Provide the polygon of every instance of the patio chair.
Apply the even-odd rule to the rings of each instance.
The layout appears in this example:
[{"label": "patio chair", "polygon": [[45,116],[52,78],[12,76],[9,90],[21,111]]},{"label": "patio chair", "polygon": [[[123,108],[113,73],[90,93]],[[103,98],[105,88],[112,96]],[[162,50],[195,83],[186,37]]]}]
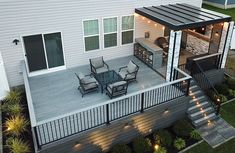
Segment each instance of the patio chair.
[{"label": "patio chair", "polygon": [[128,84],[127,81],[119,81],[108,85],[106,89],[107,90],[106,94],[112,99],[112,98],[123,95],[127,93]]},{"label": "patio chair", "polygon": [[81,73],[77,74],[76,72],[75,74],[77,77],[79,81],[80,86],[79,84],[78,89],[82,95],[82,98],[85,94],[95,91],[99,92],[97,91],[99,91],[98,88],[98,83],[96,79],[90,75],[85,75]]},{"label": "patio chair", "polygon": [[90,63],[91,70],[92,74],[96,74],[104,72],[109,71],[109,67],[104,61],[102,55],[101,57],[93,58],[94,59],[89,59]]},{"label": "patio chair", "polygon": [[139,69],[139,66],[132,61],[130,61],[127,66],[126,66],[119,68],[119,74],[122,78],[123,80],[128,82],[132,81],[136,81],[137,74]]}]

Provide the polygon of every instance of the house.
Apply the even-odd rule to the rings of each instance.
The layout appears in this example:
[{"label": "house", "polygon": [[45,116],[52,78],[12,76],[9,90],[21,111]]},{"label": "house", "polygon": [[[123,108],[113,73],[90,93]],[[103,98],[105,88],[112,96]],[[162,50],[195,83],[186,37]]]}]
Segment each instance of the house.
[{"label": "house", "polygon": [[217,7],[224,9],[233,8],[235,7],[235,0],[204,0],[203,3],[211,5]]},{"label": "house", "polygon": [[[177,120],[188,115],[194,125],[199,126],[212,122],[217,117],[220,106],[220,99],[213,87],[214,83],[221,81],[231,39],[232,31],[234,24],[229,16],[200,8],[203,1],[197,0],[190,2],[185,0],[163,1],[150,0],[114,1],[103,0],[87,1],[60,0],[56,1],[2,1],[0,7],[1,20],[0,41],[0,50],[3,58],[6,74],[10,87],[24,85],[27,97],[35,148],[39,152],[70,152],[72,147],[73,152],[92,152],[98,147],[105,151],[109,150],[116,143],[129,141],[140,133],[145,135],[155,129],[167,127]],[[110,70],[106,77],[103,75],[93,74],[98,82],[104,93],[94,92],[87,94],[82,97],[81,93],[77,90],[79,83],[74,73],[91,74],[89,60],[102,56]],[[127,94],[111,99],[105,94],[106,90],[102,87],[108,86],[104,82],[108,79],[120,76],[118,71],[120,67],[127,65],[131,61],[140,67],[135,82],[128,83]],[[212,91],[216,100],[206,95],[208,88]],[[199,110],[205,110],[204,114]]]}]

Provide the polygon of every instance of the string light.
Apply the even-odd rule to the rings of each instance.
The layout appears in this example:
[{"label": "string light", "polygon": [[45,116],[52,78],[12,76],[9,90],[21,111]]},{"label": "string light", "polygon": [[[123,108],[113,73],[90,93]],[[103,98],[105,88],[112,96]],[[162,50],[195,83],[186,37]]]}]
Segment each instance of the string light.
[{"label": "string light", "polygon": [[165,30],[165,27],[163,25],[162,29]]},{"label": "string light", "polygon": [[142,17],[142,20],[145,20],[145,17]]},{"label": "string light", "polygon": [[206,28],[202,28],[203,32],[205,29]]},{"label": "string light", "polygon": [[157,25],[158,24],[154,24],[155,28]]},{"label": "string light", "polygon": [[149,21],[148,19],[148,23],[151,23],[150,19]]}]

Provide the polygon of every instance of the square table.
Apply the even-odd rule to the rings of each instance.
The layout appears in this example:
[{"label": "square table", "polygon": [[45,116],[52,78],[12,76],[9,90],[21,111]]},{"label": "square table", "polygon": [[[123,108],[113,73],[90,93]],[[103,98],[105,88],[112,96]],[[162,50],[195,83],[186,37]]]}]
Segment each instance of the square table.
[{"label": "square table", "polygon": [[95,74],[95,77],[96,79],[99,83],[101,87],[101,91],[103,94],[103,91],[106,87],[108,84],[120,81],[122,81],[122,79],[118,73],[117,74],[114,70],[110,70],[102,73]]}]

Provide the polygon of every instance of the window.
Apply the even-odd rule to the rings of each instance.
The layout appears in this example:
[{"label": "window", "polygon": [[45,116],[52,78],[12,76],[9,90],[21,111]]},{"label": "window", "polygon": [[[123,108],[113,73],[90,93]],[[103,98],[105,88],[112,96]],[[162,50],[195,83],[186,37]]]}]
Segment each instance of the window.
[{"label": "window", "polygon": [[134,35],[134,15],[130,15],[132,16],[123,16],[122,19],[122,38],[121,42],[122,40],[122,45],[126,44],[133,43]]},{"label": "window", "polygon": [[117,46],[117,17],[113,17],[115,18],[107,18],[103,19],[103,23],[104,39],[104,48],[113,47],[113,46]]},{"label": "window", "polygon": [[89,20],[83,21],[84,37],[84,41],[85,51],[89,51],[98,49],[100,48],[99,41],[99,24],[98,19],[94,19],[96,20]]},{"label": "window", "polygon": [[23,39],[27,61],[28,67],[30,72],[49,69],[57,67],[64,66],[64,60],[62,43],[61,36],[61,32],[56,32],[58,33],[42,34],[28,36],[24,36]]}]

